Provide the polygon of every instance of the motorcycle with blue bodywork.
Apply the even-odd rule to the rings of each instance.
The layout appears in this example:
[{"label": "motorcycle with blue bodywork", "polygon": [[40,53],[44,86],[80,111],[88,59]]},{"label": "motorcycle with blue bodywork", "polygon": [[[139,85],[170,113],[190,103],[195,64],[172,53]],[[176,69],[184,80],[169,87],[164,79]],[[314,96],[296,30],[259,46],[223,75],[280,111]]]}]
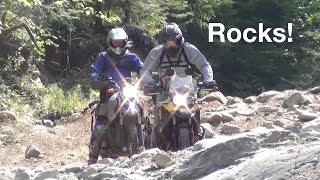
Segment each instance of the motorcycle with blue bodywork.
[{"label": "motorcycle with blue bodywork", "polygon": [[[109,151],[109,155],[113,157],[122,156],[131,156],[140,152],[145,149],[144,146],[144,141],[146,132],[144,130],[143,106],[143,102],[140,98],[140,93],[138,89],[139,84],[132,81],[132,78],[127,77],[120,82],[116,83],[112,78],[104,74],[99,75],[103,80],[105,84],[107,84],[106,88],[99,94],[104,93],[105,97],[107,97],[107,107],[97,107],[93,112],[95,113],[94,117],[97,118],[97,113],[99,108],[106,108],[107,114],[108,116],[106,124],[106,130],[104,134],[105,144],[106,147]],[[93,120],[92,118],[91,128],[93,128]]]}]

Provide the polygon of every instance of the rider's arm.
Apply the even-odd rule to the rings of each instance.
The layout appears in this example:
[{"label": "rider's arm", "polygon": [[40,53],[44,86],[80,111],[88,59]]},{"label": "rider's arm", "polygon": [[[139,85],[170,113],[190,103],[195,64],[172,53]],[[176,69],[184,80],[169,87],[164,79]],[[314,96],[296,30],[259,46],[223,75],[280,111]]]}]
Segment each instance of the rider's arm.
[{"label": "rider's arm", "polygon": [[101,90],[103,86],[103,82],[100,79],[100,74],[104,73],[103,72],[104,65],[103,58],[103,53],[99,53],[95,61],[94,68],[95,66],[95,73],[94,71],[91,75],[90,73],[90,84],[92,89],[97,90]]},{"label": "rider's arm", "polygon": [[147,57],[144,62],[142,69],[140,71],[140,77],[144,78],[143,79],[143,83],[146,84],[149,82],[153,81],[153,79],[151,75],[151,71],[152,72],[158,71],[159,63],[159,57],[162,51],[161,50],[159,46],[153,48],[149,53]]},{"label": "rider's arm", "polygon": [[188,44],[185,48],[186,53],[189,59],[190,63],[194,64],[200,71],[204,79],[204,81],[212,81],[213,79],[213,71],[211,66],[205,57],[194,45],[190,44]]},{"label": "rider's arm", "polygon": [[142,70],[143,64],[143,63],[140,59],[136,54],[134,54],[133,67],[133,71],[137,73],[139,76],[140,74],[139,75],[141,68]]}]

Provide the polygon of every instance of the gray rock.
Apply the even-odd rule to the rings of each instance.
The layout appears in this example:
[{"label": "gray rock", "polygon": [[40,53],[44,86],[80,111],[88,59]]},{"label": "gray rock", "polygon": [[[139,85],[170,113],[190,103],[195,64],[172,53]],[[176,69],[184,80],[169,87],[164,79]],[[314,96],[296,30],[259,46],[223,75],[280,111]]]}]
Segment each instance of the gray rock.
[{"label": "gray rock", "polygon": [[[100,173],[94,174],[89,176],[88,179],[89,180],[95,180],[110,179],[114,179],[115,177],[113,173],[106,172],[102,172]],[[119,173],[118,175],[120,175]]]},{"label": "gray rock", "polygon": [[317,118],[318,116],[319,118],[318,114],[312,113],[305,111],[301,113],[298,117],[299,120],[304,122],[313,120]]},{"label": "gray rock", "polygon": [[218,91],[214,92],[213,92],[204,97],[199,100],[201,101],[210,102],[214,101],[218,101],[222,103],[223,104],[225,104],[227,101],[226,97],[220,92]]},{"label": "gray rock", "polygon": [[257,101],[263,103],[265,102],[272,97],[279,94],[281,92],[275,91],[266,91],[268,92],[264,92],[257,97]]},{"label": "gray rock", "polygon": [[[224,111],[220,112],[212,112],[210,113],[210,117],[208,118],[206,122],[207,122],[215,126],[218,124],[219,125],[221,121],[225,122],[229,122],[234,121],[234,117],[229,113],[227,112],[223,112]],[[203,123],[205,123],[204,121]]]},{"label": "gray rock", "polygon": [[[84,171],[80,173],[79,178],[80,179],[87,180],[89,176],[96,174],[104,168],[106,167],[104,165],[103,168],[98,168],[92,165],[91,164],[88,168],[84,169]],[[102,166],[101,164],[100,166]]]},{"label": "gray rock", "polygon": [[89,176],[88,179],[89,180],[98,180],[106,178],[115,178],[121,175],[127,175],[131,173],[131,170],[126,169],[122,168],[114,167],[109,167],[105,168],[101,173],[94,174]]},{"label": "gray rock", "polygon": [[83,166],[77,163],[71,163],[73,164],[68,164],[59,169],[59,172],[72,173],[78,173],[83,171]]},{"label": "gray rock", "polygon": [[226,123],[227,124],[223,124],[221,128],[221,132],[225,134],[231,135],[232,134],[236,134],[241,132],[241,130],[238,126]]},{"label": "gray rock", "polygon": [[0,171],[0,180],[10,180],[14,179],[14,174],[12,172],[4,171]]},{"label": "gray rock", "polygon": [[268,105],[265,105],[260,107],[256,110],[259,112],[267,113],[271,113],[279,111],[279,109],[277,108],[273,108]]},{"label": "gray rock", "polygon": [[296,92],[294,93],[285,100],[284,99],[283,106],[285,108],[290,107],[294,105],[301,105],[302,103],[305,99],[303,96],[304,95],[300,92]]},{"label": "gray rock", "polygon": [[255,96],[250,96],[244,99],[243,100],[244,103],[248,103],[249,104],[253,103],[257,101],[257,97]]},{"label": "gray rock", "polygon": [[314,94],[318,94],[320,91],[320,86],[316,86],[318,87],[315,87],[309,90],[310,93]]},{"label": "gray rock", "polygon": [[301,129],[302,132],[310,132],[314,131],[316,132],[320,132],[320,119],[319,117],[311,121],[304,123]]},{"label": "gray rock", "polygon": [[238,159],[250,156],[250,152],[257,150],[259,146],[255,138],[247,137],[236,137],[238,138],[231,139],[217,144],[211,147],[205,149],[195,154],[186,162],[180,167],[175,169],[173,179],[197,179],[201,177],[205,174],[209,174],[218,170],[226,168],[229,166],[237,164]]},{"label": "gray rock", "polygon": [[38,148],[34,145],[29,145],[26,149],[25,154],[25,158],[28,158],[33,157],[38,158],[40,154],[40,152]]},{"label": "gray rock", "polygon": [[290,133],[291,135],[291,132],[286,130],[275,130],[263,141],[268,144],[273,143],[277,143],[287,140],[289,136]]},{"label": "gray rock", "polygon": [[255,115],[256,111],[255,109],[247,108],[238,108],[240,109],[236,109],[232,114],[232,112],[230,113],[234,116],[240,115],[247,116],[251,116]]},{"label": "gray rock", "polygon": [[297,109],[297,107],[298,109],[300,105],[291,105],[287,107],[287,111],[296,111]]},{"label": "gray rock", "polygon": [[45,171],[43,167],[37,167],[33,169],[34,174],[40,173]]},{"label": "gray rock", "polygon": [[17,120],[17,117],[15,113],[10,111],[0,111],[0,120],[5,121],[9,121],[7,120],[13,121]]},{"label": "gray rock", "polygon": [[215,137],[217,133],[216,134],[213,130],[213,127],[208,123],[203,123],[200,125],[204,128],[205,132],[205,138],[210,138]]},{"label": "gray rock", "polygon": [[57,171],[51,170],[53,171],[45,171],[40,173],[35,176],[34,180],[44,180],[50,178],[58,178],[59,173]]},{"label": "gray rock", "polygon": [[164,168],[168,166],[172,161],[172,160],[165,152],[163,153],[159,153],[155,155],[152,159],[152,161],[154,161],[159,168]]},{"label": "gray rock", "polygon": [[229,97],[229,98],[226,103],[227,106],[232,105],[238,103],[243,103],[242,99],[238,97]]},{"label": "gray rock", "polygon": [[320,153],[319,149],[320,147],[319,143],[315,143],[308,145],[299,145],[286,147],[284,146],[278,148],[272,149],[267,148],[257,152],[253,157],[248,159],[244,161],[239,161],[239,163],[229,168],[222,169],[219,171],[215,171],[203,178],[203,180],[220,179],[278,179],[276,180],[285,179],[292,179],[293,170],[303,168],[303,166],[307,165],[306,169],[308,169],[308,164],[312,164],[316,165],[318,161],[315,161],[315,157],[319,157]]},{"label": "gray rock", "polygon": [[143,159],[150,158],[150,159],[155,155],[159,153],[161,153],[165,152],[157,148],[151,148],[153,149],[149,149],[144,151],[139,154],[136,154],[132,155],[130,159],[133,161],[140,160],[138,159]]},{"label": "gray rock", "polygon": [[127,175],[121,175],[116,179],[119,180],[137,180],[146,179],[146,177],[141,176],[143,175],[137,174],[131,174]]},{"label": "gray rock", "polygon": [[273,124],[274,125],[284,128],[290,125],[291,124],[293,123],[289,120],[287,119],[278,119],[274,121]]},{"label": "gray rock", "polygon": [[99,164],[101,164],[112,165],[114,163],[114,159],[110,158],[102,158],[104,159],[100,159],[96,162]]},{"label": "gray rock", "polygon": [[53,127],[54,125],[52,121],[50,120],[43,120],[44,125],[47,127]]},{"label": "gray rock", "polygon": [[59,174],[59,176],[58,180],[78,180],[78,178],[76,176],[72,175]]},{"label": "gray rock", "polygon": [[20,168],[16,170],[14,178],[16,180],[27,180],[32,179],[34,175],[33,173],[30,169],[24,168]]}]

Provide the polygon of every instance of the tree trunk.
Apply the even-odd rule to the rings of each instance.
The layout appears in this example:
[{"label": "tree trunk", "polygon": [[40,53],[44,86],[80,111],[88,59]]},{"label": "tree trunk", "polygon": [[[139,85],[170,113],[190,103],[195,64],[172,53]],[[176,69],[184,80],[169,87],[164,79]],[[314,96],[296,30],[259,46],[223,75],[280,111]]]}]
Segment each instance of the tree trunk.
[{"label": "tree trunk", "polygon": [[99,12],[101,12],[102,8],[102,3],[97,1],[96,2],[94,7],[95,15],[96,13],[95,20],[95,28],[97,29],[101,29],[103,25],[102,24],[102,20],[100,16],[99,17]]},{"label": "tree trunk", "polygon": [[131,14],[131,7],[130,0],[126,0],[125,2],[126,2],[125,6],[124,9],[125,7],[124,12],[124,17],[125,15],[124,19],[124,23],[126,24],[130,23],[131,16],[130,18]]}]

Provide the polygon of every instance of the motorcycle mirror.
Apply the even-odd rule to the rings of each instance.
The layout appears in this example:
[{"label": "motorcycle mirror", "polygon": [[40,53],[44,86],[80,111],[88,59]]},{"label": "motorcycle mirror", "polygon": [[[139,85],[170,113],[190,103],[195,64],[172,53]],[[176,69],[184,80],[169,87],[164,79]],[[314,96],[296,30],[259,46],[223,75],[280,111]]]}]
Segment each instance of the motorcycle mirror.
[{"label": "motorcycle mirror", "polygon": [[126,46],[127,48],[131,48],[133,45],[133,41],[127,41]]},{"label": "motorcycle mirror", "polygon": [[188,75],[193,75],[194,73],[193,69],[189,67],[190,68],[186,68],[185,70],[185,74]]},{"label": "motorcycle mirror", "polygon": [[173,76],[175,72],[172,68],[168,68],[170,69],[167,69],[164,75],[167,76]]}]

